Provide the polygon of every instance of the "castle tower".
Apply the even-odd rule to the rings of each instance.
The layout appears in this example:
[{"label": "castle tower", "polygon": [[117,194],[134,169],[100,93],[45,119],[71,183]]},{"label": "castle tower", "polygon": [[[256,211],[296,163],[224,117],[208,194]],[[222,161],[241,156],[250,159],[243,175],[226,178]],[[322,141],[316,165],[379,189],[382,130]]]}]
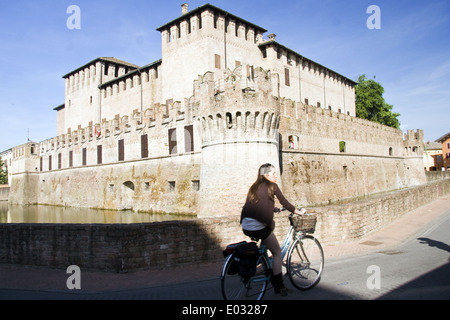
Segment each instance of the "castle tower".
[{"label": "castle tower", "polygon": [[263,34],[266,30],[260,27],[210,4],[203,5],[189,12],[187,4],[182,4],[181,16],[156,29],[161,32],[162,62],[162,102],[169,101],[182,101],[186,97],[192,97],[192,81],[199,75],[209,71],[214,73],[217,81],[222,75],[224,70],[228,68],[232,70],[238,65],[242,65],[246,68],[251,64],[261,59],[261,52],[256,43],[262,42]]},{"label": "castle tower", "polygon": [[93,123],[101,123],[102,116],[102,96],[98,86],[111,80],[121,76],[139,68],[138,66],[118,59],[105,57],[103,58],[98,58],[82,66],[63,76],[65,80],[65,103],[53,109],[58,111],[57,136],[65,133],[76,130],[79,126],[86,127]]},{"label": "castle tower", "polygon": [[258,168],[265,163],[271,163],[279,170],[279,155],[278,132],[280,117],[280,104],[278,98],[272,95],[272,87],[270,74],[260,68],[255,69],[254,81],[249,87],[247,82],[243,81],[242,68],[238,67],[234,72],[227,70],[224,74],[223,80],[215,81],[213,73],[206,73],[200,80],[195,83],[195,102],[197,106],[197,122],[202,134],[202,158],[200,174],[201,188],[199,202],[198,217],[205,217],[229,215],[239,215],[244,204],[249,187],[256,180]]}]

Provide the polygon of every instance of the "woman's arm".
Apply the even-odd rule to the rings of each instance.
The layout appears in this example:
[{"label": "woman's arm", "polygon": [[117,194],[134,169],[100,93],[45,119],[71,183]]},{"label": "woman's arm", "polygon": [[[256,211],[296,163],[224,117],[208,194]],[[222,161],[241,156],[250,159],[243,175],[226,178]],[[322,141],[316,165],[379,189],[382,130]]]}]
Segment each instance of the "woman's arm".
[{"label": "woman's arm", "polygon": [[284,196],[278,186],[276,186],[275,193],[275,195],[280,202],[284,208],[291,212],[296,214],[303,215],[306,211],[306,209],[302,208],[300,210],[295,208]]}]

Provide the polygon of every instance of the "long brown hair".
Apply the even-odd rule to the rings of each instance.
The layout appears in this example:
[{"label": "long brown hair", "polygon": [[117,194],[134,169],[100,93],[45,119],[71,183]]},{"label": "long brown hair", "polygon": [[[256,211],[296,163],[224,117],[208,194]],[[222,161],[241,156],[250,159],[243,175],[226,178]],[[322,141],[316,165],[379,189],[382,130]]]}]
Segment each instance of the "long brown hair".
[{"label": "long brown hair", "polygon": [[259,200],[257,193],[258,189],[259,188],[261,184],[266,183],[268,186],[268,196],[274,201],[275,186],[276,185],[269,181],[264,177],[264,175],[269,173],[271,170],[275,168],[274,166],[268,163],[267,163],[263,165],[258,169],[258,175],[256,180],[250,188],[247,197],[247,201],[251,202],[252,203],[257,203]]}]

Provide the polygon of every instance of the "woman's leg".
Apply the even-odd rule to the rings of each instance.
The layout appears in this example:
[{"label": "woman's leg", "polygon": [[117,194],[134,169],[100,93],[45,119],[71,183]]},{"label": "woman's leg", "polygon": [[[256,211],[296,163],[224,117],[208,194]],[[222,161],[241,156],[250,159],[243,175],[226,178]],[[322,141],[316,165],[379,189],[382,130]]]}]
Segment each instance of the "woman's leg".
[{"label": "woman's leg", "polygon": [[281,249],[277,239],[273,232],[264,240],[264,243],[268,249],[272,253],[273,263],[272,261],[272,266],[273,274],[276,275],[281,274],[282,270],[282,264]]},{"label": "woman's leg", "polygon": [[274,288],[276,294],[280,294],[284,296],[288,294],[288,290],[285,288],[282,273],[282,261],[281,250],[280,246],[276,237],[272,232],[264,241],[264,243],[270,252],[271,250],[273,260],[272,261],[272,270],[273,274],[272,277],[271,282]]}]

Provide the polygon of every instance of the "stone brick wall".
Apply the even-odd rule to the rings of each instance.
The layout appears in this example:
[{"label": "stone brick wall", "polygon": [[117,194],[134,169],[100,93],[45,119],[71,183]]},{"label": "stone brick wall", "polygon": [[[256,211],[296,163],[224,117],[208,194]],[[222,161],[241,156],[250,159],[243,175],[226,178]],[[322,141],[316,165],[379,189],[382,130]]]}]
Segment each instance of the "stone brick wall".
[{"label": "stone brick wall", "polygon": [[10,187],[7,185],[0,185],[0,201],[7,201],[8,199]]},{"label": "stone brick wall", "polygon": [[400,216],[435,200],[450,193],[450,179],[441,180],[441,181],[377,196],[372,196],[367,199],[351,203],[314,208],[310,208],[309,212],[315,213],[318,217],[318,221],[316,235],[325,243],[339,243],[360,238],[371,233],[392,222]]},{"label": "stone brick wall", "polygon": [[427,182],[432,182],[450,178],[450,171],[426,171],[425,174],[426,174]]},{"label": "stone brick wall", "polygon": [[[66,268],[74,263],[83,269],[92,269],[115,272],[124,266],[128,271],[155,268],[162,268],[185,264],[216,261],[223,259],[221,252],[228,243],[244,240],[239,223],[239,216],[227,217],[203,219],[192,221],[165,222],[146,224],[108,225],[95,224],[89,225],[65,224],[60,225],[48,224],[0,224],[0,263],[32,265]],[[339,243],[359,238],[385,225],[408,212],[450,193],[450,178],[441,181],[364,200],[358,202],[314,208],[310,208],[310,212],[317,213],[318,221],[316,234],[322,243]],[[287,215],[283,213],[276,217],[278,237],[282,237],[288,227]]]}]

